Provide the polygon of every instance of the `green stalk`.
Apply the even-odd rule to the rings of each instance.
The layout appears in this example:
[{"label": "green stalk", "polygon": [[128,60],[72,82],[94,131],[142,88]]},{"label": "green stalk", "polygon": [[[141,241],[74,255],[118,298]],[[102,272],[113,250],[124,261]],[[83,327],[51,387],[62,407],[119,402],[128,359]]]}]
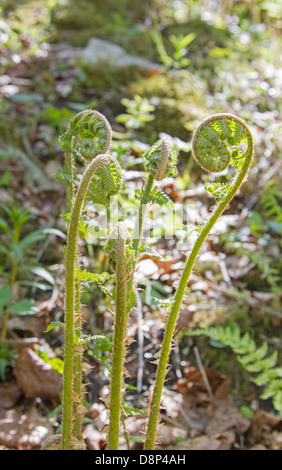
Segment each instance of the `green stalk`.
[{"label": "green stalk", "polygon": [[[73,389],[75,400],[73,403],[73,414],[74,418],[73,429],[75,438],[79,441],[81,440],[82,422],[82,401],[83,397],[82,390],[82,365],[83,347],[79,345],[75,345],[74,350],[73,378]],[[77,278],[75,281],[75,322],[74,326],[75,330],[75,334],[79,339],[81,335],[81,328],[82,326],[80,310],[80,282]]]},{"label": "green stalk", "polygon": [[[200,235],[195,243],[186,263],[177,289],[165,329],[160,357],[155,379],[152,399],[149,408],[149,416],[147,432],[145,443],[145,450],[153,450],[155,442],[159,411],[164,381],[172,342],[176,323],[183,298],[189,278],[199,252],[209,233],[240,187],[244,180],[251,163],[253,154],[253,142],[251,134],[245,123],[235,116],[225,115],[234,121],[244,126],[247,130],[248,148],[244,157],[244,162],[230,189],[217,206],[209,219],[202,229]],[[209,118],[203,123],[201,127],[206,123],[208,123],[214,118]]]},{"label": "green stalk", "polygon": [[125,240],[118,233],[116,252],[116,300],[115,321],[113,345],[111,382],[110,393],[110,420],[109,427],[108,444],[107,448],[110,450],[117,450],[118,446],[120,423],[122,391],[123,385],[123,369],[125,349],[124,343],[127,325],[126,302],[126,292],[127,288],[126,277],[126,273],[125,254],[126,256]]},{"label": "green stalk", "polygon": [[72,151],[72,147],[74,139],[68,133],[68,137],[66,145],[65,154],[65,166],[69,175],[69,179],[66,183],[66,193],[67,207],[67,211],[70,212],[71,210],[71,205],[74,194],[73,182],[74,168],[74,159]]},{"label": "green stalk", "polygon": [[[147,204],[143,204],[141,200],[141,202],[138,211],[137,224],[135,228],[135,231],[133,239],[133,244],[132,246],[136,254],[140,244],[140,243],[143,226],[145,213],[146,213]],[[154,177],[153,175],[149,173],[147,178],[146,180],[144,192],[144,199],[146,199],[150,194],[154,181]]]},{"label": "green stalk", "polygon": [[84,201],[89,185],[97,169],[102,162],[111,158],[110,156],[100,155],[93,160],[87,167],[80,183],[71,213],[68,229],[68,236],[66,252],[66,283],[65,306],[65,352],[64,373],[63,396],[63,432],[62,430],[63,440],[62,445],[64,450],[69,450],[71,445],[73,420],[73,408],[72,404],[74,399],[72,391],[73,383],[73,376],[74,354],[75,345],[74,338],[74,322],[76,310],[76,299],[75,274],[77,254],[77,243],[79,222]]},{"label": "green stalk", "polygon": [[[81,437],[81,431],[82,417],[79,408],[82,404],[82,348],[76,345],[74,353],[73,388],[74,395],[76,398],[73,403],[73,413],[74,419],[73,428],[76,439],[80,441]],[[69,131],[65,153],[65,166],[70,177],[70,181],[66,181],[66,191],[67,211],[70,212],[74,195],[73,181],[74,169],[74,159],[72,150],[74,139]],[[75,281],[75,303],[76,307],[75,322],[75,331],[78,338],[81,334],[80,300],[80,283],[77,278]]]}]

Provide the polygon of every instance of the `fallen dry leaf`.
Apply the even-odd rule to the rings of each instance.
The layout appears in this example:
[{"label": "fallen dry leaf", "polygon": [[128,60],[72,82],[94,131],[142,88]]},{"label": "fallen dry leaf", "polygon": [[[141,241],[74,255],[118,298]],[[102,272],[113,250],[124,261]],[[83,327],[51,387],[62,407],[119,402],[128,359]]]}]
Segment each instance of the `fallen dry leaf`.
[{"label": "fallen dry leaf", "polygon": [[47,397],[54,401],[54,403],[59,403],[60,400],[59,395],[62,389],[62,377],[58,372],[52,369],[51,365],[42,360],[32,349],[28,348],[21,350],[14,367],[13,372],[18,384],[22,389],[26,397],[30,398],[43,397],[41,398]]},{"label": "fallen dry leaf", "polygon": [[279,417],[260,409],[255,411],[252,419],[251,426],[251,439],[255,445],[255,443],[261,443],[268,446],[271,446],[273,439],[272,433],[277,432],[282,432],[282,419]]},{"label": "fallen dry leaf", "polygon": [[18,384],[14,381],[10,381],[12,382],[4,382],[0,383],[0,408],[9,409],[13,407],[16,403],[22,394],[22,391]]},{"label": "fallen dry leaf", "polygon": [[207,421],[207,425],[204,431],[209,435],[217,435],[232,430],[236,435],[240,436],[244,434],[250,427],[250,421],[241,414],[236,406],[230,403],[226,400],[216,400],[207,407],[206,411]]},{"label": "fallen dry leaf", "polygon": [[198,436],[184,441],[177,445],[177,450],[182,450],[180,449],[187,450],[230,450],[233,442],[232,435],[227,433],[217,438],[204,435]]}]

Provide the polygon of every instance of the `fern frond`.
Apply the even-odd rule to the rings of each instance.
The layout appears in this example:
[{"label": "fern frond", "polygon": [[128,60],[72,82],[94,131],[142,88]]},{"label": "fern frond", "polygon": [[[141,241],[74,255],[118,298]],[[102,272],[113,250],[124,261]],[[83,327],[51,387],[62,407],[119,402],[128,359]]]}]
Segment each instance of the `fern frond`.
[{"label": "fern frond", "polygon": [[177,156],[168,139],[164,137],[153,145],[144,155],[146,161],[145,168],[148,173],[153,176],[156,181],[159,181],[166,177],[171,176],[175,176],[177,173],[176,162],[177,164]]},{"label": "fern frond", "polygon": [[106,153],[110,146],[112,133],[111,128],[106,118],[96,110],[90,110],[85,110],[75,116],[70,122],[67,134],[70,138],[72,142],[72,147],[78,156],[82,157],[88,161],[90,161],[98,155]]},{"label": "fern frond", "polygon": [[205,186],[206,191],[208,192],[218,201],[223,198],[230,188],[230,185],[225,183],[215,182],[207,182]]},{"label": "fern frond", "polygon": [[270,356],[266,357],[268,350],[268,345],[265,341],[259,348],[253,339],[251,339],[249,333],[245,333],[242,337],[239,326],[231,322],[228,326],[223,326],[199,329],[187,332],[186,335],[191,336],[195,336],[204,335],[215,341],[219,342],[223,345],[228,346],[238,355],[237,359],[244,369],[251,373],[258,373],[259,375],[254,379],[254,383],[258,386],[266,386],[260,396],[261,399],[265,399],[272,398],[273,406],[276,411],[282,412],[282,395],[281,391],[282,385],[282,367],[275,367],[279,353],[275,350]]},{"label": "fern frond", "polygon": [[96,172],[91,182],[87,193],[86,198],[95,204],[100,204],[106,207],[108,207],[110,203],[110,198],[118,193],[121,187],[122,181],[122,173],[119,165],[116,159],[104,159],[98,167]]},{"label": "fern frond", "polygon": [[147,196],[146,194],[145,196],[144,187],[138,188],[135,191],[134,197],[139,200],[140,200],[141,204],[145,205],[149,203],[155,203],[161,206],[165,206],[170,207],[174,204],[173,203],[169,196],[161,190],[159,190],[156,185]]}]

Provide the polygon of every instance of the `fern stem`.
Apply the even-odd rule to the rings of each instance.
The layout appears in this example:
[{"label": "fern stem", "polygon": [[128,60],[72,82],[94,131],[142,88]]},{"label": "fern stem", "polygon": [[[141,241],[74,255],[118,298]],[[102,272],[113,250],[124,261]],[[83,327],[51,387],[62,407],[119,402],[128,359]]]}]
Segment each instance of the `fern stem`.
[{"label": "fern stem", "polygon": [[126,258],[126,240],[120,223],[116,225],[116,234],[117,238],[116,243],[116,302],[115,319],[113,344],[112,363],[111,381],[110,390],[110,418],[108,440],[108,444],[107,448],[110,450],[117,450],[118,448],[121,413],[121,406],[123,382],[123,368],[125,351],[125,347],[124,343],[127,325],[126,299],[127,287],[127,278],[125,258]]},{"label": "fern stem", "polygon": [[[153,450],[155,442],[159,411],[164,381],[176,323],[183,298],[189,278],[199,252],[209,233],[240,187],[244,180],[251,163],[253,154],[253,142],[251,134],[245,123],[235,116],[227,115],[217,115],[208,119],[199,126],[202,126],[221,116],[226,116],[244,127],[247,131],[248,147],[244,156],[244,161],[230,189],[216,207],[214,211],[202,229],[185,264],[169,315],[164,334],[159,362],[157,369],[152,398],[149,408],[149,416],[147,432],[145,443],[145,450]],[[198,128],[194,135],[197,136]]]},{"label": "fern stem", "polygon": [[67,172],[69,175],[69,179],[66,183],[66,193],[67,211],[70,212],[71,210],[71,205],[74,193],[73,183],[74,163],[74,159],[72,151],[73,139],[69,134],[68,139],[66,144],[65,153],[65,165]]},{"label": "fern stem", "polygon": [[[138,211],[138,215],[133,239],[133,243],[132,247],[136,253],[138,249],[140,244],[142,231],[143,227],[145,214],[146,212],[147,204],[142,203],[142,201],[140,201],[140,205]],[[154,177],[152,174],[148,174],[148,176],[146,180],[144,192],[144,198],[145,200],[149,196],[152,189],[152,187],[154,183]]]},{"label": "fern stem", "polygon": [[[82,397],[83,399],[82,390],[82,365],[83,347],[79,345],[75,345],[74,350],[73,377],[73,390],[75,398],[73,405],[73,417],[74,415],[73,429],[75,438],[79,441],[81,440],[82,420]],[[79,339],[81,335],[81,330],[82,324],[80,310],[80,282],[77,278],[75,281],[75,322],[74,326],[76,335]]]},{"label": "fern stem", "polygon": [[[73,391],[76,398],[73,402],[73,412],[74,420],[73,427],[75,436],[77,440],[81,440],[81,425],[82,419],[78,409],[82,399],[82,389],[81,391],[82,375],[81,366],[82,356],[80,348],[77,345],[74,352],[73,373]],[[70,212],[74,195],[73,181],[74,171],[74,158],[72,150],[74,139],[69,133],[65,153],[65,166],[69,175],[69,181],[66,181],[66,193],[67,211]],[[75,328],[77,337],[80,337],[81,329],[80,306],[80,282],[76,278],[75,283],[75,308],[76,312],[75,317]],[[77,265],[77,258],[76,263]]]},{"label": "fern stem", "polygon": [[74,346],[74,322],[76,309],[75,288],[75,273],[77,254],[77,243],[79,222],[86,193],[92,178],[100,165],[109,160],[113,160],[113,158],[107,155],[98,155],[87,167],[80,183],[71,213],[68,229],[68,235],[66,253],[66,282],[65,305],[65,351],[63,397],[63,424],[62,428],[63,442],[62,441],[63,450],[69,450],[71,444],[73,421],[73,407],[72,405],[74,397],[72,392],[73,382]]}]

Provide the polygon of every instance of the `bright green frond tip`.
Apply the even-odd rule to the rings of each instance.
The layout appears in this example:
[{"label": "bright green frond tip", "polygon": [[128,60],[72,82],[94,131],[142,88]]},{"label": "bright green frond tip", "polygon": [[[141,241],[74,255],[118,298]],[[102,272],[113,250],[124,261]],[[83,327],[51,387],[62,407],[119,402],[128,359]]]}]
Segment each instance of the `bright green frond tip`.
[{"label": "bright green frond tip", "polygon": [[[204,170],[211,172],[221,172],[225,170],[230,163],[236,166],[240,164],[242,159],[249,153],[253,146],[251,134],[246,124],[236,116],[229,114],[217,114],[203,121],[197,128],[194,134],[192,142],[192,150],[194,158]],[[242,145],[243,149],[240,148]]]},{"label": "bright green frond tip", "polygon": [[176,162],[177,164],[177,156],[175,152],[170,143],[168,138],[162,138],[151,147],[144,155],[146,160],[145,165],[146,171],[152,175],[156,181],[159,181],[166,177],[175,176],[177,173]]},{"label": "bright green frond tip", "polygon": [[88,161],[90,161],[98,155],[102,154],[107,152],[110,146],[112,133],[110,125],[104,116],[95,110],[85,110],[75,116],[71,121],[67,133],[73,140],[72,145],[77,154],[80,155]]}]

